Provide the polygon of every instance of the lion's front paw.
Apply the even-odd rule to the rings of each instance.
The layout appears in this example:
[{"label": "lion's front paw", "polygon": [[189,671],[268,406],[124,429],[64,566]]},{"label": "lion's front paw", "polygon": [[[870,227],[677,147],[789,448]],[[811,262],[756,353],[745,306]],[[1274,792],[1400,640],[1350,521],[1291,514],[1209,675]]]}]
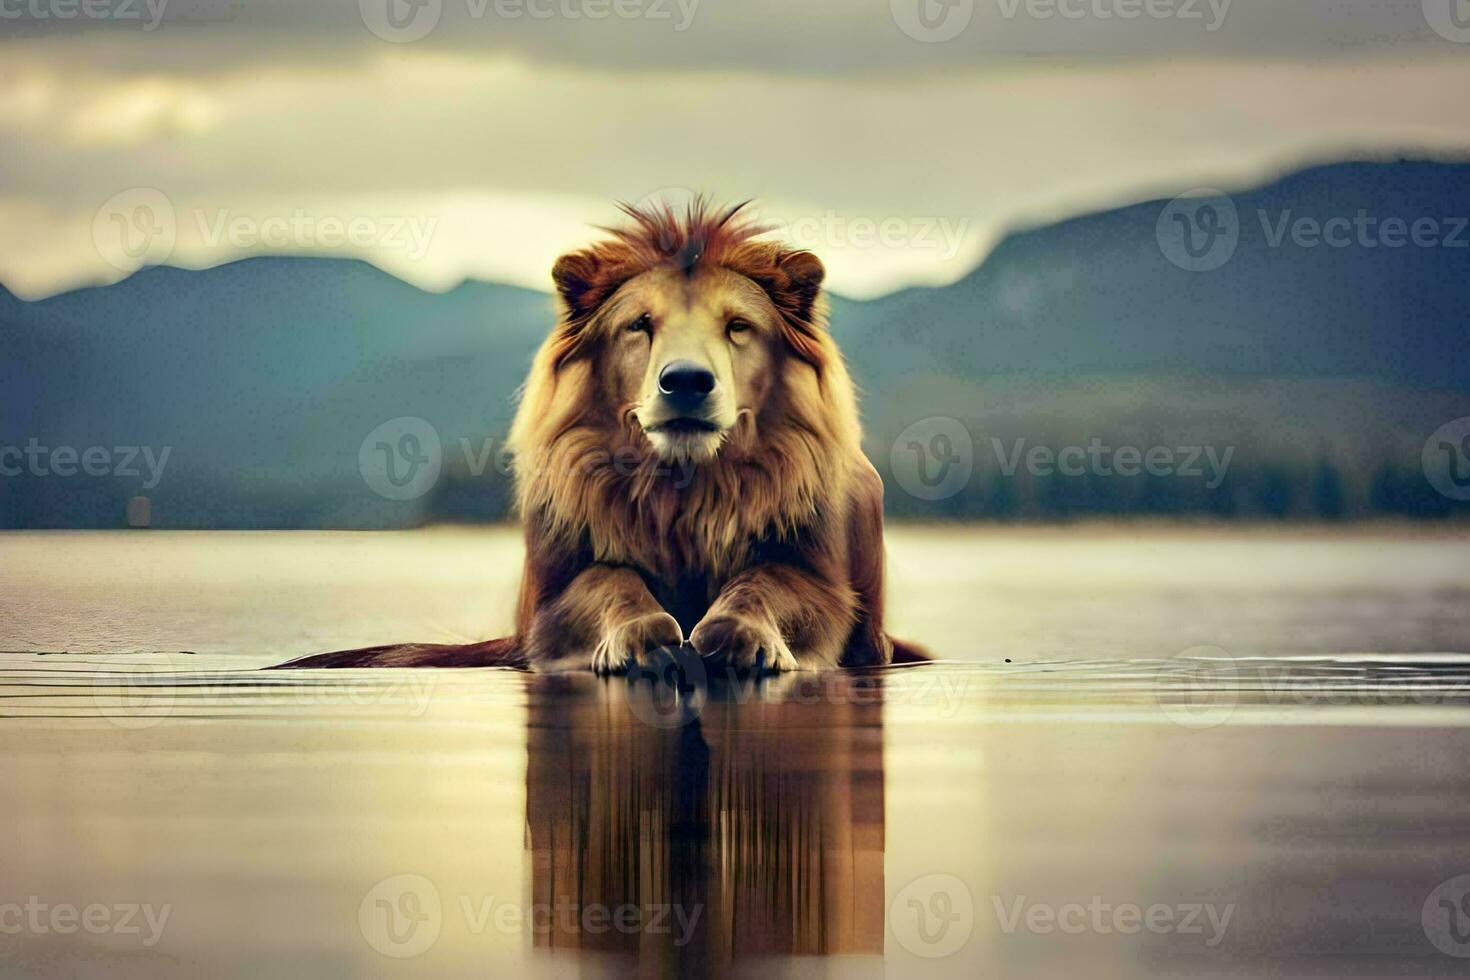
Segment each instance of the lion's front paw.
[{"label": "lion's front paw", "polygon": [[620,623],[608,629],[601,639],[593,654],[592,669],[599,674],[622,673],[634,661],[651,665],[656,659],[651,655],[662,647],[679,647],[683,640],[681,628],[675,619],[665,611],[645,615]]},{"label": "lion's front paw", "polygon": [[797,670],[797,660],[777,629],[762,621],[738,615],[723,614],[708,616],[696,626],[691,636],[691,643],[702,656],[722,655],[729,664],[742,669],[752,668],[759,664],[769,671]]}]

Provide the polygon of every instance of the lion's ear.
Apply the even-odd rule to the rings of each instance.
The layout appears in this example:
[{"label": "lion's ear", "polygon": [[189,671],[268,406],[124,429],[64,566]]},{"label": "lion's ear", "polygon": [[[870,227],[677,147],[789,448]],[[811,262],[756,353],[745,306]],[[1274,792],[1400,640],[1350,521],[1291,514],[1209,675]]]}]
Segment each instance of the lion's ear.
[{"label": "lion's ear", "polygon": [[778,267],[782,274],[781,301],[801,321],[810,321],[813,307],[819,295],[825,276],[824,266],[815,254],[808,251],[796,251],[782,254],[778,260]]},{"label": "lion's ear", "polygon": [[599,282],[598,274],[600,263],[596,255],[588,251],[578,251],[563,255],[555,263],[552,270],[552,278],[571,318],[576,319],[589,315],[596,306],[595,288]]}]

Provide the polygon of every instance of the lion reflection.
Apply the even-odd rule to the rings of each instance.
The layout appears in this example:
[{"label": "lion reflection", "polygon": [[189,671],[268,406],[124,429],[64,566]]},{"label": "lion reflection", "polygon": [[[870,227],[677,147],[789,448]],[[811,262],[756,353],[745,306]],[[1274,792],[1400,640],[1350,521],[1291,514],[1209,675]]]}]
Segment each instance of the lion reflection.
[{"label": "lion reflection", "polygon": [[814,954],[882,954],[884,810],[879,679],[874,677],[790,675],[755,683],[710,685],[695,718],[663,711],[670,688],[576,676],[545,677],[533,690],[528,725],[527,825],[534,907],[544,912],[533,932],[537,947],[635,955],[643,965],[716,972],[736,959]]}]

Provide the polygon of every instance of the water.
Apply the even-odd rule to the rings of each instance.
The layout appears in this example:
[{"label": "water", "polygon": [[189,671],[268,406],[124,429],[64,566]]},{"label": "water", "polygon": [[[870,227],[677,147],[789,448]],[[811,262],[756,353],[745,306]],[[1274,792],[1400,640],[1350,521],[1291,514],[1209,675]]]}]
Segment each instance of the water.
[{"label": "water", "polygon": [[396,639],[463,640],[503,630],[512,602],[516,541],[509,531],[436,531],[401,535],[29,534],[0,537],[0,791],[0,975],[662,975],[668,972],[772,976],[1417,976],[1468,972],[1470,868],[1470,604],[1466,538],[1441,532],[1089,530],[899,531],[891,539],[894,629],[952,659],[928,667],[738,684],[717,677],[699,685],[527,675],[505,670],[261,673],[253,668],[315,650]]}]

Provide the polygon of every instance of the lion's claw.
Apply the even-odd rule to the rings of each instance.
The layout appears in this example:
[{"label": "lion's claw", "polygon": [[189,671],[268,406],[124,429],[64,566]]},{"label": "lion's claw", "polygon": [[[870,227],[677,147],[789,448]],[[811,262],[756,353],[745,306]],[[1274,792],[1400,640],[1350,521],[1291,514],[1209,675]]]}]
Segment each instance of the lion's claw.
[{"label": "lion's claw", "polygon": [[599,674],[624,673],[633,662],[651,666],[657,662],[656,651],[666,647],[679,647],[683,641],[682,631],[677,621],[665,611],[643,615],[623,622],[611,628],[604,634],[592,656],[592,669]]},{"label": "lion's claw", "polygon": [[759,621],[731,615],[706,617],[696,626],[690,638],[692,644],[703,657],[722,655],[729,664],[739,669],[750,669],[762,663],[766,671],[786,671],[799,669],[796,659],[779,631]]}]

